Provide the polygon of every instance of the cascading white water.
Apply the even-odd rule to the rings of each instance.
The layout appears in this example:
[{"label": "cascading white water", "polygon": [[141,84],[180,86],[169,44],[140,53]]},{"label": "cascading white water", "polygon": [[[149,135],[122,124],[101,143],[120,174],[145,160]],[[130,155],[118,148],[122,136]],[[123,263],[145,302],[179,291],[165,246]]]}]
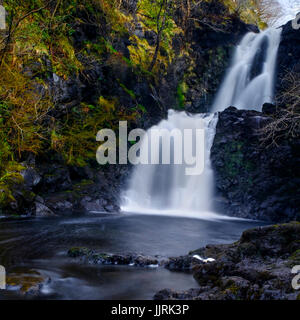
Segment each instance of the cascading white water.
[{"label": "cascading white water", "polygon": [[[171,164],[167,165],[163,164],[155,165],[151,164],[147,165],[138,165],[135,169],[132,176],[128,190],[124,193],[123,211],[154,214],[160,214],[184,216],[197,216],[201,210],[203,217],[207,218],[217,216],[212,211],[211,206],[211,202],[213,190],[213,171],[211,167],[210,156],[210,150],[213,142],[217,120],[217,114],[204,115],[206,114],[189,115],[184,112],[178,112],[170,110],[168,115],[168,119],[160,122],[156,128],[160,130],[166,129],[170,132],[173,129],[179,129],[182,133],[186,129],[191,129],[194,131],[204,126],[205,132],[205,167],[204,171],[201,175],[189,176],[186,175],[187,164],[176,165],[173,160]],[[196,139],[193,139],[193,149],[195,150]],[[170,151],[174,153],[174,146]],[[159,158],[159,155],[154,156]]]},{"label": "cascading white water", "polygon": [[[185,175],[186,165],[162,165],[138,165],[134,170],[128,189],[124,192],[122,208],[123,211],[150,214],[174,215],[188,217],[195,217],[207,219],[214,218],[221,216],[213,212],[212,202],[214,181],[210,158],[210,152],[214,138],[218,119],[217,113],[208,115],[207,114],[189,115],[184,112],[177,112],[170,110],[167,119],[162,121],[157,125],[158,129],[166,129],[170,131],[175,128],[184,131],[184,129],[198,129],[204,122],[205,134],[205,165],[204,172],[199,176],[191,176]],[[281,29],[269,29],[258,34],[252,33],[246,34],[236,49],[232,64],[220,88],[212,108],[214,112],[221,111],[230,106],[234,106],[240,109],[260,109],[265,102],[272,102],[277,51],[279,46]],[[261,60],[257,61],[259,56]]]},{"label": "cascading white water", "polygon": [[[213,104],[212,112],[221,111],[230,106],[234,106],[239,109],[252,110],[261,110],[262,105],[267,102],[272,102],[274,91],[274,79],[277,54],[280,41],[281,29],[268,29],[258,34],[252,33],[247,33],[238,46],[237,46],[231,67],[230,67]],[[257,56],[265,55],[260,62],[256,60]],[[252,70],[256,67],[261,70]]]}]

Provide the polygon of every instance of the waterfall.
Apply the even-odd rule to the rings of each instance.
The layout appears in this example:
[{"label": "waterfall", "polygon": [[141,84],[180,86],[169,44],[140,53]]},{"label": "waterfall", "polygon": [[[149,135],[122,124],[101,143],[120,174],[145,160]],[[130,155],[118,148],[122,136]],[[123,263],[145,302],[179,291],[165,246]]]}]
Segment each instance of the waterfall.
[{"label": "waterfall", "polygon": [[[281,29],[268,29],[257,34],[253,33],[246,34],[236,49],[232,63],[217,95],[212,107],[213,114],[205,114],[189,115],[184,112],[169,111],[167,120],[163,120],[154,128],[171,130],[176,128],[182,131],[186,129],[197,129],[204,125],[205,133],[205,167],[201,175],[189,176],[185,174],[186,165],[165,164],[151,165],[144,165],[140,164],[135,167],[127,189],[123,195],[123,202],[121,207],[123,211],[135,213],[169,215],[203,218],[207,219],[221,217],[213,211],[213,196],[214,180],[210,157],[210,152],[214,139],[218,117],[217,112],[221,111],[230,106],[234,106],[240,109],[261,109],[264,102],[272,102],[277,51],[279,46]],[[195,145],[196,141],[192,139],[193,150],[196,150]],[[173,147],[170,152],[175,152]]]},{"label": "waterfall", "polygon": [[[190,129],[194,130],[198,128],[204,127],[205,131],[205,169],[201,175],[189,176],[186,175],[186,170],[189,166],[185,164],[176,164],[172,163],[168,165],[162,164],[155,165],[151,164],[145,165],[140,164],[135,168],[128,188],[123,196],[124,199],[122,207],[122,211],[155,214],[160,214],[184,216],[198,216],[200,210],[203,217],[209,218],[216,215],[212,211],[211,201],[213,193],[213,172],[210,160],[210,151],[214,138],[217,121],[217,114],[207,114],[189,115],[184,112],[177,112],[169,109],[168,119],[160,122],[155,128],[160,130],[167,129],[169,132],[173,129],[179,129],[182,133],[186,129]],[[193,138],[193,151],[195,151],[195,146],[196,142]],[[177,151],[172,146],[171,149],[171,154]],[[172,158],[176,157],[175,153]]]},{"label": "waterfall", "polygon": [[236,49],[232,63],[217,95],[212,107],[212,112],[222,111],[229,106],[234,106],[239,109],[252,110],[260,110],[264,103],[273,101],[276,60],[280,41],[281,29],[268,29],[257,34],[253,33],[247,33]]}]

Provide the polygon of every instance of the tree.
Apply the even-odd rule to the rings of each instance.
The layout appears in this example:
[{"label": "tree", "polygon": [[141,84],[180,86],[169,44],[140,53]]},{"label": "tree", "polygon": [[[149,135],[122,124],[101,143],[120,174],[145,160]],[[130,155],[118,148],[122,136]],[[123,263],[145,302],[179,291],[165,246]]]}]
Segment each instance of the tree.
[{"label": "tree", "polygon": [[274,25],[278,20],[278,19],[282,14],[282,8],[277,0],[231,0],[234,10],[234,12],[240,16],[249,23],[255,23],[261,28],[265,28],[269,25],[270,26]]},{"label": "tree", "polygon": [[270,26],[274,25],[278,20],[278,19],[282,14],[282,8],[278,1],[274,0],[255,0],[255,3],[257,7],[257,13],[260,19],[265,22]]},{"label": "tree", "polygon": [[139,12],[145,19],[144,23],[155,32],[156,36],[155,51],[148,69],[149,73],[152,71],[156,63],[161,45],[161,43],[164,39],[166,35],[166,31],[173,26],[172,15],[172,4],[171,0],[143,0],[140,5]]}]

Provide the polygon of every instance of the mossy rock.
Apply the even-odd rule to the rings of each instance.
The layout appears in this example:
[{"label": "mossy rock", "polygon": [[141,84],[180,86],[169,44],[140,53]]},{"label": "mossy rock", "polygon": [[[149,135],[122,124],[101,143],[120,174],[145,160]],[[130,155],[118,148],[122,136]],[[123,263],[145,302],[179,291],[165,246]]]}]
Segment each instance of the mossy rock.
[{"label": "mossy rock", "polygon": [[91,250],[87,248],[83,247],[74,247],[68,250],[68,256],[72,257],[73,258],[81,257],[89,255],[91,252]]},{"label": "mossy rock", "polygon": [[38,294],[43,284],[47,282],[47,278],[41,275],[38,271],[30,269],[31,270],[17,270],[13,273],[8,274],[7,277],[6,282],[8,290],[14,290],[18,289],[22,294]]}]

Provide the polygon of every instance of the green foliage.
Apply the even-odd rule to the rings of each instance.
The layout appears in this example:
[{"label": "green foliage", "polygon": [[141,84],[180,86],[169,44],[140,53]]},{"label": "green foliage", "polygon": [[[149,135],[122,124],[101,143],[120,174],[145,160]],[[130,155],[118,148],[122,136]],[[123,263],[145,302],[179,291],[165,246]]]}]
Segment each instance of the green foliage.
[{"label": "green foliage", "polygon": [[[20,171],[24,169],[21,165],[14,161],[9,161],[5,163],[5,166],[3,166],[4,163],[1,162],[0,167],[0,207],[6,207],[9,203],[14,202],[15,202],[15,199],[12,191],[15,185],[23,182],[23,178],[20,173]],[[0,147],[1,149],[1,144]]]},{"label": "green foliage", "polygon": [[[172,47],[172,41],[175,35],[184,32],[179,28],[178,28],[174,20],[175,5],[172,1],[166,0],[140,0],[138,7],[137,16],[143,32],[150,32],[156,36],[156,43],[150,45],[148,41],[144,38],[139,37],[136,35],[131,35],[130,39],[132,43],[128,48],[130,52],[130,59],[133,65],[139,66],[144,73],[150,72],[156,74],[166,71],[168,65],[174,57],[174,53]],[[156,55],[156,59],[152,70],[148,70]]]},{"label": "green foliage", "polygon": [[185,95],[188,90],[187,86],[185,82],[182,82],[178,85],[177,90],[177,99],[179,108],[184,108],[185,102]]},{"label": "green foliage", "polygon": [[126,120],[130,122],[134,121],[138,116],[138,114],[134,112],[128,112],[124,109],[119,107],[118,98],[108,99],[101,96],[97,105],[91,105],[81,104],[78,110],[73,110],[74,117],[68,119],[67,121],[63,126],[57,125],[57,129],[52,131],[51,140],[51,144],[53,149],[61,153],[68,164],[79,166],[85,166],[88,161],[96,159],[95,158],[96,151],[98,146],[95,142],[95,138],[99,130],[107,128],[111,128],[116,132],[118,129],[119,121]]},{"label": "green foliage", "polygon": [[120,83],[120,85],[125,92],[134,100],[136,100],[136,96],[134,92],[126,87],[124,84]]},{"label": "green foliage", "polygon": [[138,105],[139,110],[140,110],[144,113],[148,112],[147,111],[145,107],[143,105],[139,104]]},{"label": "green foliage", "polygon": [[[61,154],[67,163],[82,166],[95,157],[97,146],[95,139],[97,131],[103,128],[115,128],[119,120],[135,121],[140,114],[135,110],[129,112],[122,107],[116,98],[110,97],[106,98],[100,97],[97,105],[83,104],[76,106],[65,116],[58,119],[49,116],[50,111],[56,107],[50,96],[47,80],[54,73],[66,80],[70,77],[78,76],[84,67],[77,56],[92,56],[100,60],[109,55],[116,56],[129,66],[132,62],[119,54],[111,45],[114,39],[128,33],[127,28],[132,20],[132,16],[127,16],[117,8],[117,1],[99,0],[59,0],[55,1],[37,0],[25,0],[21,2],[13,0],[5,0],[4,5],[7,11],[7,20],[9,36],[9,42],[1,41],[0,46],[0,165],[0,208],[6,206],[10,203],[15,201],[12,191],[16,184],[22,183],[23,179],[20,173],[24,168],[18,164],[30,153],[38,155],[52,150]],[[111,28],[108,32],[109,39],[100,36],[96,42],[86,42],[82,52],[78,52],[74,47],[72,37],[78,24],[85,23],[92,23],[97,29],[103,18]],[[86,14],[88,21],[82,18]],[[127,91],[132,97],[134,93]]]}]

